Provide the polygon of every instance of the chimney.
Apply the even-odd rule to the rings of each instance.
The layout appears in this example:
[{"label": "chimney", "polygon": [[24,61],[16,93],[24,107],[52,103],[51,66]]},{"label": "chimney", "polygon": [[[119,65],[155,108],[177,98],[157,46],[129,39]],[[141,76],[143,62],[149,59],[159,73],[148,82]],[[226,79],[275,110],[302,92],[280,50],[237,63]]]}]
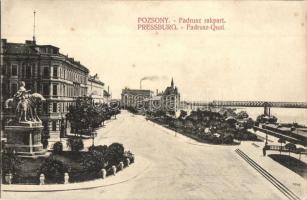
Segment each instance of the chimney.
[{"label": "chimney", "polygon": [[108,87],[108,92],[110,95],[109,90],[109,84]]},{"label": "chimney", "polygon": [[140,80],[140,89],[142,89],[142,80]]},{"label": "chimney", "polygon": [[5,45],[7,43],[7,39],[1,39],[3,45]]},{"label": "chimney", "polygon": [[156,89],[156,95],[158,95],[158,89]]}]

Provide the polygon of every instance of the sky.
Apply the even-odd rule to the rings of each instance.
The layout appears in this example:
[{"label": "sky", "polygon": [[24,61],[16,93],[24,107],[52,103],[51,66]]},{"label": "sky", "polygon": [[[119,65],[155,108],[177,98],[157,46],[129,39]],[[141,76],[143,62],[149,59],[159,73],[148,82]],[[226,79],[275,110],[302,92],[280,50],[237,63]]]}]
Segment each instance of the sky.
[{"label": "sky", "polygon": [[[103,82],[110,87],[114,98],[120,98],[121,90],[125,87],[139,89],[139,80],[146,76],[154,76],[161,77],[152,81],[148,80],[143,81],[142,88],[161,91],[170,85],[172,76],[183,100],[254,100],[277,101],[307,101],[307,43],[306,39],[307,3],[302,1],[293,2],[289,1],[273,1],[269,2],[257,1],[165,1],[124,1],[48,0],[2,0],[1,24],[2,38],[6,38],[10,42],[22,42],[32,39],[33,25],[33,10],[36,10],[36,39],[38,44],[48,44],[60,47],[60,52],[78,60],[89,69],[91,74],[97,73]],[[224,31],[189,31],[184,29],[176,31],[143,31],[137,29],[138,17],[168,17],[172,21],[181,18],[224,18],[226,22]]]}]

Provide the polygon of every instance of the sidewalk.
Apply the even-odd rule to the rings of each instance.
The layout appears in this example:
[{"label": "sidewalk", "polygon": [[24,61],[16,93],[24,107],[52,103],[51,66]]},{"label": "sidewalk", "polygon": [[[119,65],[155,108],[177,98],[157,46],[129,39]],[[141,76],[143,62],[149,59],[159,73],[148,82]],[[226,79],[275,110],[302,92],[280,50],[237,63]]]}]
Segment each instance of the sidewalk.
[{"label": "sidewalk", "polygon": [[[286,186],[293,192],[302,199],[306,199],[307,195],[307,182],[305,179],[294,172],[275,161],[274,160],[267,156],[263,156],[262,147],[263,149],[264,143],[264,142],[259,143],[258,141],[257,145],[260,147],[258,147],[252,144],[255,142],[242,142],[240,146],[237,147],[241,150],[257,163],[265,169],[281,182]],[[270,152],[267,153],[270,154]],[[272,154],[274,153],[273,151]]]},{"label": "sidewalk", "polygon": [[[287,168],[283,166],[269,157],[267,156],[263,156],[262,148],[263,148],[265,142],[246,141],[242,141],[240,145],[229,146],[229,148],[234,150],[238,148],[248,155],[248,156],[265,169],[286,186],[293,192],[302,199],[307,199],[307,185],[307,181],[303,178],[294,172]],[[205,146],[209,144],[199,142],[181,134],[155,123],[148,120],[151,125],[162,130],[169,135],[174,137],[178,140],[182,142],[188,143],[192,145]],[[269,141],[269,144],[280,144],[276,141],[279,139],[269,135],[268,137]],[[256,134],[262,137],[265,137],[265,133],[257,131]],[[305,162],[307,159],[307,155],[302,155],[301,160]],[[215,145],[214,148],[224,148],[224,145]],[[291,156],[298,159],[298,155],[291,154]],[[275,152],[268,152],[268,154],[273,153]]]},{"label": "sidewalk", "polygon": [[150,162],[146,159],[142,157],[136,157],[136,162],[131,164],[129,167],[125,167],[123,171],[119,171],[115,176],[110,175],[105,179],[96,179],[96,180],[77,183],[63,184],[38,185],[21,185],[17,184],[13,185],[2,185],[2,191],[5,192],[58,192],[63,191],[82,190],[95,189],[93,188],[105,187],[122,183],[129,181],[138,177],[150,167]]}]

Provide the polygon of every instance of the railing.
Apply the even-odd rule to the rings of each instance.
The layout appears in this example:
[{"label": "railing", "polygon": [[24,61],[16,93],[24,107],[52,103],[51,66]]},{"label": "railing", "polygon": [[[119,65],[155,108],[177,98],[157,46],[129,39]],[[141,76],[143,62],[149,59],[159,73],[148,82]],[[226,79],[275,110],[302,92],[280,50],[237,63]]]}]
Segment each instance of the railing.
[{"label": "railing", "polygon": [[277,133],[277,132],[262,128],[255,126],[254,125],[254,129],[275,137],[284,139],[289,142],[296,144],[300,144],[304,146],[306,146],[306,140],[303,140],[299,139],[286,135],[279,133]]},{"label": "railing", "polygon": [[271,107],[290,108],[307,108],[307,102],[275,102],[255,101],[214,101],[210,102],[192,101],[187,101],[183,103],[184,105],[182,106],[226,106],[233,107],[231,106],[240,107],[262,107],[267,106]]},{"label": "railing", "polygon": [[264,147],[266,151],[270,150],[272,151],[287,152],[298,154],[307,154],[307,149],[304,149],[300,151],[296,149],[287,148],[286,146],[271,145],[267,145]]}]

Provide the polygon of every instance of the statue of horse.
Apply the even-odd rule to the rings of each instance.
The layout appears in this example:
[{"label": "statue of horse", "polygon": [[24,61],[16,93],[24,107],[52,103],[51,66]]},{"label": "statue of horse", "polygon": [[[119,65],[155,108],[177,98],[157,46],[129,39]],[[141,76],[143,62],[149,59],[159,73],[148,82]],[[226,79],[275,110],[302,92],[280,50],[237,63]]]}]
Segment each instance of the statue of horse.
[{"label": "statue of horse", "polygon": [[36,122],[41,122],[40,118],[38,116],[37,112],[37,108],[43,101],[47,101],[46,100],[41,94],[37,93],[32,93],[34,94],[29,95],[28,100],[27,98],[28,106],[29,110],[28,111],[30,120]]},{"label": "statue of horse", "polygon": [[11,98],[6,100],[5,103],[5,108],[16,107],[13,105],[16,105],[16,101],[18,101],[17,103],[16,110],[16,119],[20,122],[24,121],[25,122],[29,121],[36,122],[41,122],[40,118],[38,117],[37,110],[37,106],[43,101],[45,101],[45,99],[41,94],[37,93],[32,93],[34,94],[29,94],[25,97],[24,97],[20,100],[19,101],[15,98]]}]

